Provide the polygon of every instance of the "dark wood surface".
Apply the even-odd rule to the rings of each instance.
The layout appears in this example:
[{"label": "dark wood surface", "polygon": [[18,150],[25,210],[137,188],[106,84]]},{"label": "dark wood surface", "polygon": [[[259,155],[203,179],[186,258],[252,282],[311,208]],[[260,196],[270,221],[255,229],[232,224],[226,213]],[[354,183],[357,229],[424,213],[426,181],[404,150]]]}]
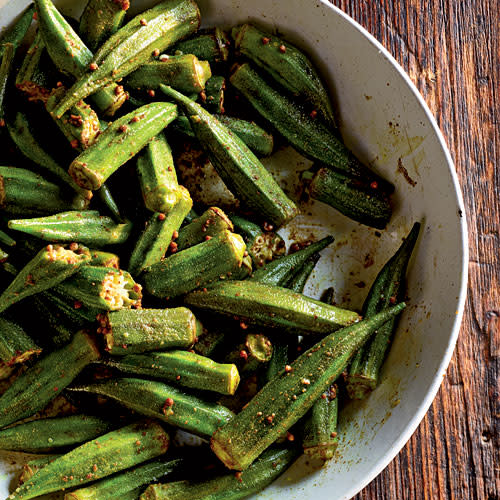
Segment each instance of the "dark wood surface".
[{"label": "dark wood surface", "polygon": [[469,232],[470,257],[468,294],[463,322],[456,350],[438,395],[415,434],[393,462],[367,487],[357,496],[356,500],[395,499],[399,500],[418,499],[496,500],[500,498],[499,439],[500,272],[500,2],[496,0],[330,0],[362,25],[388,49],[407,72],[424,97],[445,136],[455,162],[464,195]]}]

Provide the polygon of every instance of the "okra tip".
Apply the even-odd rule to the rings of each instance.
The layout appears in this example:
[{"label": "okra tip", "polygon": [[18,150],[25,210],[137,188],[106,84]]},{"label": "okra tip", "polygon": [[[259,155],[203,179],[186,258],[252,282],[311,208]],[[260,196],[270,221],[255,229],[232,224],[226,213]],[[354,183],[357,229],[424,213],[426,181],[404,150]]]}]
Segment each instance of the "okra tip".
[{"label": "okra tip", "polygon": [[240,381],[240,376],[237,368],[236,365],[232,364],[231,367],[228,378],[228,381],[227,394],[232,395],[234,395],[239,385]]}]

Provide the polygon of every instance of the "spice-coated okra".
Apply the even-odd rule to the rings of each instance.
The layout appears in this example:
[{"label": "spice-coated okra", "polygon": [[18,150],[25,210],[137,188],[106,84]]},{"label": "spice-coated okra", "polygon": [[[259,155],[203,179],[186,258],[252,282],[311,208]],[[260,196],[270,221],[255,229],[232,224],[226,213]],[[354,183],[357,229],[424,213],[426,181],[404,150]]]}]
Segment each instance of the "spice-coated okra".
[{"label": "spice-coated okra", "polygon": [[[24,362],[34,356],[39,354],[42,350],[28,334],[24,330],[20,325],[6,318],[0,317],[0,367],[9,367],[15,364]],[[0,449],[4,449],[1,445]]]},{"label": "spice-coated okra", "polygon": [[201,102],[204,108],[211,113],[218,113],[222,114],[225,112],[224,103],[225,97],[226,81],[225,77],[219,75],[215,75],[207,80],[204,91],[201,95]]}]

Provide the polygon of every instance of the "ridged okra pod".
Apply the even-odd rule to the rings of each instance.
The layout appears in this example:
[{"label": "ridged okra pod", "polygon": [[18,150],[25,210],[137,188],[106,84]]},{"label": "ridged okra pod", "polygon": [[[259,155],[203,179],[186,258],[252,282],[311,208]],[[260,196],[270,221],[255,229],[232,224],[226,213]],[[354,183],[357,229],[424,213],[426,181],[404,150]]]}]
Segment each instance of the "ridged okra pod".
[{"label": "ridged okra pod", "polygon": [[[68,22],[55,7],[51,0],[35,0],[41,34],[46,48],[52,60],[59,70],[64,73],[78,79],[88,71],[94,56]],[[128,97],[122,87],[113,82],[106,82],[110,85],[102,85],[103,89],[99,92],[94,94],[91,99],[93,103],[99,111],[111,117],[123,104]],[[75,100],[64,112],[68,110],[80,101],[83,97]],[[64,113],[57,114],[52,110],[56,118],[61,118]]]},{"label": "ridged okra pod", "polygon": [[123,372],[134,375],[150,377],[168,381],[181,386],[201,390],[206,390],[222,394],[233,395],[237,389],[240,379],[239,373],[235,364],[229,363],[218,363],[208,358],[189,351],[174,350],[167,352],[153,352],[145,354],[130,354],[118,359],[109,360],[106,364]]},{"label": "ridged okra pod", "polygon": [[197,94],[204,90],[206,82],[211,76],[210,64],[202,61],[199,61],[197,57],[191,54],[175,56],[161,56],[160,60],[154,60],[143,65],[128,76],[126,80],[128,87],[135,89],[157,89],[160,84],[168,85],[182,93],[187,94]]},{"label": "ridged okra pod", "polygon": [[171,88],[162,85],[161,88],[166,95],[172,98],[183,107],[190,120],[194,133],[207,153],[212,163],[224,182],[230,190],[242,203],[268,221],[278,226],[283,225],[297,215],[298,210],[295,205],[285,194],[272,176],[241,139],[234,134],[225,126],[199,105]]},{"label": "ridged okra pod", "polygon": [[334,240],[333,236],[328,236],[314,243],[305,248],[294,253],[284,256],[269,263],[254,272],[251,280],[266,284],[280,286],[284,286],[293,276],[315,253],[319,252],[331,244]]},{"label": "ridged okra pod", "polygon": [[229,47],[231,44],[226,32],[217,27],[201,30],[192,37],[176,44],[171,50],[171,54],[193,54],[200,60],[208,61],[212,65],[217,65],[228,62],[229,56]]},{"label": "ridged okra pod", "polygon": [[185,303],[200,309],[214,312],[228,316],[236,316],[242,319],[247,323],[264,327],[277,328],[296,334],[326,334],[332,331],[359,321],[360,316],[355,312],[326,304],[284,288],[260,283],[256,281],[229,281],[217,283],[205,291],[194,291],[185,296]]},{"label": "ridged okra pod", "polygon": [[67,279],[55,287],[55,292],[61,296],[65,297],[69,297],[77,301],[89,309],[115,311],[124,308],[138,307],[141,303],[142,295],[142,286],[136,283],[127,271],[110,268],[85,265],[80,268],[70,279]]},{"label": "ridged okra pod", "polygon": [[209,240],[169,256],[161,262],[155,264],[145,271],[144,278],[144,283],[148,292],[152,295],[162,298],[170,298],[185,294],[197,288],[206,286],[215,281],[223,279],[241,267],[246,247],[241,237],[227,230]]},{"label": "ridged okra pod", "polygon": [[289,91],[292,95],[303,98],[311,103],[315,112],[319,113],[331,125],[335,126],[334,114],[328,92],[314,66],[306,55],[295,46],[275,35],[265,32],[250,24],[246,24],[232,29],[232,36],[235,42],[235,49],[270,75],[280,86]]},{"label": "ridged okra pod", "polygon": [[71,343],[37,360],[28,370],[18,377],[14,381],[0,398],[0,429],[17,421],[33,415],[42,409],[68,386],[86,365],[97,360],[100,356],[94,341],[81,330],[73,336]]},{"label": "ridged okra pod", "polygon": [[268,383],[261,390],[240,413],[214,434],[211,440],[211,448],[223,463],[230,469],[244,470],[269,446],[303,416],[327,388],[333,383],[346,367],[351,358],[379,327],[403,310],[406,304],[402,303],[373,317],[328,335],[294,361],[291,365]]},{"label": "ridged okra pod", "polygon": [[237,476],[233,473],[218,475],[205,481],[183,481],[169,482],[162,484],[151,484],[141,496],[139,500],[197,500],[201,499],[208,500],[237,500],[245,498],[252,494],[257,493],[273,482],[291,466],[299,454],[297,447],[275,447],[266,451],[246,470]]},{"label": "ridged okra pod", "polygon": [[181,470],[182,466],[186,466],[186,461],[180,458],[169,460],[168,461],[162,458],[124,471],[120,473],[93,483],[86,487],[75,490],[66,494],[63,500],[128,500],[130,495],[130,500],[137,500],[146,485],[153,480],[162,480],[176,472]]},{"label": "ridged okra pod", "polygon": [[215,75],[207,80],[204,91],[201,95],[203,107],[208,111],[213,114],[217,113],[221,114],[225,112],[224,104],[226,85],[226,80],[223,76]]},{"label": "ridged okra pod", "polygon": [[171,149],[163,133],[160,133],[152,139],[137,157],[137,170],[143,198],[146,208],[154,212],[158,212],[168,214],[178,201],[179,187]]},{"label": "ridged okra pod", "polygon": [[231,231],[235,230],[233,224],[226,214],[222,210],[217,207],[210,207],[201,215],[185,226],[180,231],[176,241],[178,251],[180,251],[198,244],[219,234],[227,230]]},{"label": "ridged okra pod", "polygon": [[0,367],[8,368],[18,363],[22,363],[39,354],[42,350],[36,343],[23,329],[20,325],[6,318],[0,317]]},{"label": "ridged okra pod", "polygon": [[[384,266],[377,276],[370,290],[363,306],[363,313],[365,317],[370,317],[383,310],[404,297],[406,272],[412,253],[417,241],[421,225],[417,222],[413,226],[410,232],[395,254]],[[380,371],[396,327],[396,320],[391,320],[384,325],[367,345],[357,353],[349,369],[346,381],[346,386],[349,396],[353,399],[363,399],[378,386]]]},{"label": "ridged okra pod", "polygon": [[89,66],[87,71],[78,79],[54,112],[56,116],[60,116],[75,103],[100,89],[104,86],[128,75],[150,60],[154,51],[163,51],[179,40],[193,33],[198,29],[200,21],[200,14],[197,4],[192,0],[165,0],[152,8],[138,15],[126,24],[105,42],[96,53]]},{"label": "ridged okra pod", "polygon": [[201,436],[210,436],[217,430],[233,418],[234,414],[223,406],[201,399],[178,388],[168,385],[163,382],[126,377],[128,378],[117,378],[102,382],[83,386],[73,389],[97,394],[109,398],[138,413],[164,421],[171,425]]},{"label": "ridged okra pod", "polygon": [[151,139],[162,131],[177,115],[177,107],[169,103],[155,102],[144,106],[116,120],[100,135],[99,139],[77,157],[70,165],[69,172],[77,184],[84,188],[94,190],[99,189],[102,185],[115,171],[143,148]]},{"label": "ridged okra pod", "polygon": [[29,480],[22,485],[8,498],[12,499],[27,500],[48,493],[77,486],[106,477],[139,464],[166,452],[170,441],[169,436],[159,424],[153,421],[146,420],[126,426],[103,435],[80,446],[56,459],[41,469]]},{"label": "ridged okra pod", "polygon": [[17,21],[13,25],[12,27],[5,32],[0,40],[0,57],[2,57],[5,50],[5,44],[12,44],[16,50],[19,45],[20,45],[26,35],[28,30],[31,25],[35,11],[34,5],[30,4],[21,14]]},{"label": "ridged okra pod", "polygon": [[177,308],[125,310],[106,313],[99,316],[100,327],[97,332],[105,335],[107,351],[113,355],[127,355],[159,350],[189,348],[194,344],[203,331],[202,325],[190,310],[184,307]]},{"label": "ridged okra pod", "polygon": [[316,265],[320,258],[320,254],[315,254],[307,260],[303,265],[292,277],[286,284],[285,288],[287,288],[296,293],[302,293],[309,278]]},{"label": "ridged okra pod", "polygon": [[41,292],[57,285],[78,271],[81,266],[91,259],[87,248],[75,245],[75,251],[60,245],[50,245],[40,250],[20,271],[9,285],[0,296],[0,312],[2,312],[15,303],[27,297]]},{"label": "ridged okra pod", "polygon": [[30,453],[42,453],[77,445],[95,438],[111,430],[117,426],[108,421],[92,415],[73,415],[67,416],[39,419],[16,425],[0,431],[0,449],[19,451]]},{"label": "ridged okra pod", "polygon": [[130,0],[89,0],[80,18],[79,33],[87,45],[90,50],[95,52],[101,45],[121,27],[125,19],[126,13],[130,6]]},{"label": "ridged okra pod", "polygon": [[72,202],[68,200],[65,193],[61,192],[60,187],[45,179],[41,176],[31,171],[22,168],[5,166],[0,166],[0,209],[3,213],[11,215],[38,215],[51,214],[78,207],[73,207]]},{"label": "ridged okra pod", "polygon": [[128,269],[133,276],[138,276],[147,268],[161,261],[164,257],[172,242],[174,233],[178,232],[185,217],[192,207],[192,201],[189,192],[182,186],[178,186],[178,200],[176,204],[167,215],[160,213],[153,214],[149,220],[146,227],[140,236],[131,255]]},{"label": "ridged okra pod", "polygon": [[389,182],[383,179],[361,163],[347,148],[342,141],[331,128],[323,124],[321,120],[312,117],[309,111],[278,90],[270,86],[249,64],[245,63],[237,68],[233,73],[230,79],[231,83],[250,103],[255,110],[298,151],[308,158],[323,163],[344,173],[360,179],[368,184],[376,182],[379,188],[386,192],[391,192],[395,189]]},{"label": "ridged okra pod", "polygon": [[76,211],[68,211],[45,217],[26,219],[13,219],[9,221],[9,228],[47,241],[58,242],[78,242],[96,247],[124,243],[129,236],[132,226],[130,222],[118,224],[110,217],[102,216],[96,211],[87,210],[82,212]]}]

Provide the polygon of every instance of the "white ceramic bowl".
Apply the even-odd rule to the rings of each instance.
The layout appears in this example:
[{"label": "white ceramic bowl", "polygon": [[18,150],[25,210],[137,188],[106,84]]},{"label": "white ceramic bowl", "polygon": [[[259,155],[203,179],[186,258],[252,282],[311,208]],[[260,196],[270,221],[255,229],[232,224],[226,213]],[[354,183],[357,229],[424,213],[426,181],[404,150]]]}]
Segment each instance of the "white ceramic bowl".
[{"label": "white ceramic bowl", "polygon": [[[367,32],[342,12],[325,1],[315,0],[199,0],[204,25],[232,25],[251,20],[278,31],[309,53],[329,84],[340,113],[342,132],[347,143],[356,153],[394,183],[396,187],[394,215],[388,228],[378,238],[375,231],[351,222],[325,205],[317,203],[303,207],[303,212],[284,233],[306,238],[312,234],[317,238],[333,232],[338,240],[325,252],[305,292],[317,297],[324,288],[333,284],[339,302],[359,308],[376,273],[395,250],[415,220],[424,220],[423,229],[409,275],[408,286],[410,305],[403,315],[396,338],[383,371],[383,381],[365,402],[348,405],[341,415],[340,441],[337,457],[321,470],[312,470],[302,457],[280,480],[260,494],[259,498],[333,500],[350,498],[372,480],[394,457],[414,432],[436,394],[454,349],[464,306],[467,274],[467,237],[463,203],[452,160],[437,125],[422,98],[407,76],[386,50]],[[294,172],[306,168],[310,163],[288,149],[278,152],[266,163],[288,181],[294,180]],[[0,1],[0,26],[5,27],[29,2],[25,0]],[[84,2],[67,0],[55,2],[67,13],[78,16]],[[4,468],[6,475],[0,481],[0,497],[7,495],[12,456],[5,455]],[[135,0],[132,9],[142,9],[154,2]],[[411,185],[402,173],[403,168],[415,185]],[[364,288],[358,287],[361,281],[368,285]],[[373,265],[365,267],[372,259]]]}]

